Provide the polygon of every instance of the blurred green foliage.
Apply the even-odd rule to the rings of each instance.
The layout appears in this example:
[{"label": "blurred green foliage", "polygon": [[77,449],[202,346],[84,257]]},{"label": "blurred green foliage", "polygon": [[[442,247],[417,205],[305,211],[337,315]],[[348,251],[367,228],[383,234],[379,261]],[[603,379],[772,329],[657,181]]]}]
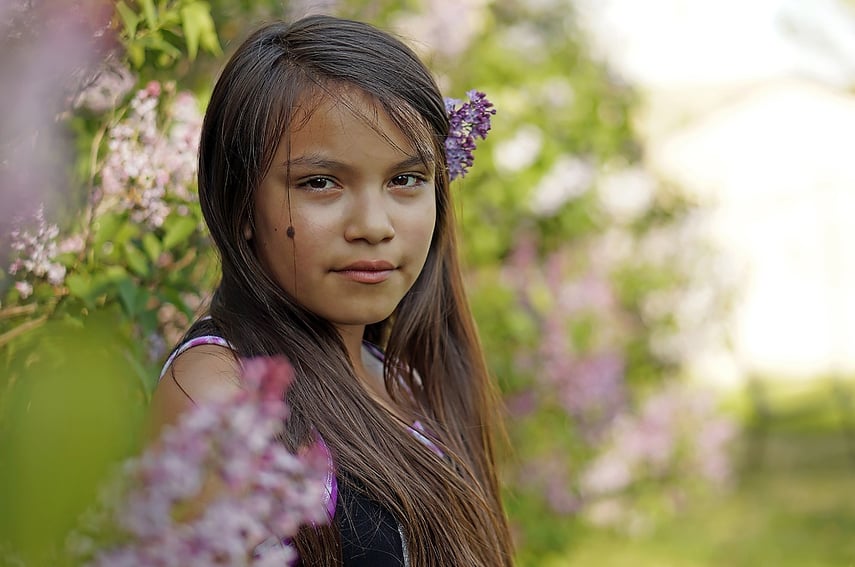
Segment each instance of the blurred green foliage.
[{"label": "blurred green foliage", "polygon": [[195,60],[200,49],[216,57],[222,53],[209,2],[197,0],[119,0],[116,4],[116,10],[121,26],[121,38],[128,60],[135,69],[141,69],[147,64],[162,68],[171,66],[184,57],[191,61]]},{"label": "blurred green foliage", "polygon": [[129,345],[122,338],[120,318],[106,310],[81,321],[68,318],[56,319],[24,335],[2,350],[4,372],[0,378],[0,500],[3,504],[0,516],[0,540],[15,549],[28,565],[53,565],[57,559],[53,554],[61,547],[65,536],[95,496],[98,485],[121,459],[132,454],[137,447],[146,398],[146,388],[133,368],[139,363],[129,359]]}]

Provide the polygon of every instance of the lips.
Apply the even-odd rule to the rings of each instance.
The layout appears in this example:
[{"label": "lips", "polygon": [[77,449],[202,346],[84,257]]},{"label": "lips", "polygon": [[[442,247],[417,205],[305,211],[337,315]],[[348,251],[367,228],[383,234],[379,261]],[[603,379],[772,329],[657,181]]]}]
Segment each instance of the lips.
[{"label": "lips", "polygon": [[345,278],[358,283],[373,284],[381,283],[389,278],[393,271],[396,269],[394,265],[384,260],[360,260],[347,265],[341,268],[331,270],[335,273],[340,275]]}]

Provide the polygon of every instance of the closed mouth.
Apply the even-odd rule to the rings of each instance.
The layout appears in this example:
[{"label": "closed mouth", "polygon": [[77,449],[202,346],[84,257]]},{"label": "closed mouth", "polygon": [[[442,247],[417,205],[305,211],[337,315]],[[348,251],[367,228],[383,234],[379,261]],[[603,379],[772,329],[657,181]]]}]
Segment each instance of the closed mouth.
[{"label": "closed mouth", "polygon": [[360,260],[347,265],[341,268],[338,268],[331,270],[337,272],[387,272],[396,269],[394,265],[387,261],[381,260]]}]

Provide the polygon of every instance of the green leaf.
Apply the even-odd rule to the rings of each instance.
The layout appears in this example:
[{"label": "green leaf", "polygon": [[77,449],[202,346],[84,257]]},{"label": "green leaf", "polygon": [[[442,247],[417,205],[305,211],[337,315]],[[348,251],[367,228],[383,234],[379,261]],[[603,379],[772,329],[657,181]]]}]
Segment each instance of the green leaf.
[{"label": "green leaf", "polygon": [[201,29],[201,47],[213,55],[218,56],[223,54],[220,44],[214,21],[211,12],[211,8],[208,2],[199,2],[200,10],[199,22]]},{"label": "green leaf", "polygon": [[117,10],[122,20],[129,37],[131,39],[135,37],[136,32],[140,19],[138,15],[125,4],[125,2],[120,0],[117,4]]},{"label": "green leaf", "polygon": [[127,49],[128,56],[131,63],[134,67],[138,69],[142,67],[145,61],[145,47],[139,41],[135,41],[128,44]]},{"label": "green leaf", "polygon": [[199,1],[186,5],[181,9],[181,15],[185,40],[189,56],[191,60],[195,59],[200,46],[208,52],[214,55],[221,55],[222,53],[214,22],[211,15],[211,8],[208,3]]},{"label": "green leaf", "polygon": [[142,238],[142,244],[144,249],[152,263],[156,263],[158,260],[162,252],[162,247],[161,243],[155,235],[149,232],[144,234]]},{"label": "green leaf", "polygon": [[106,213],[98,218],[95,228],[95,232],[93,240],[93,247],[97,249],[102,246],[108,241],[112,240],[122,224],[126,219],[124,215],[112,213]]},{"label": "green leaf", "polygon": [[175,59],[175,58],[165,53],[161,52],[159,56],[158,56],[156,60],[156,64],[158,67],[165,68],[171,66]]},{"label": "green leaf", "polygon": [[[191,61],[196,58],[202,32],[202,25],[200,21],[199,4],[195,3],[181,7],[181,15],[183,31],[189,57]],[[203,11],[202,18],[205,15]]]},{"label": "green leaf", "polygon": [[174,58],[180,58],[182,55],[182,51],[164,39],[160,32],[153,32],[153,33],[140,42],[148,48],[160,52]]},{"label": "green leaf", "polygon": [[150,401],[152,394],[157,383],[156,378],[149,369],[145,368],[140,361],[140,356],[134,356],[128,352],[125,359],[138,379],[146,397],[146,402]]},{"label": "green leaf", "polygon": [[[148,304],[152,294],[145,288],[140,286],[136,286],[136,291],[137,289],[134,311],[137,315],[136,320],[140,324],[144,323],[143,318],[139,317],[139,314],[150,310]],[[146,329],[146,325],[142,325],[144,330],[150,331],[152,329]],[[155,316],[154,322],[156,327],[157,320]]]},{"label": "green leaf", "polygon": [[159,19],[159,24],[162,29],[167,29],[178,26],[180,18],[178,11],[181,6],[189,1],[191,2],[195,0],[157,0],[157,8]]},{"label": "green leaf", "polygon": [[170,223],[162,242],[164,250],[171,250],[177,245],[185,240],[196,230],[197,224],[195,220],[191,217],[174,217],[174,220]]},{"label": "green leaf", "polygon": [[137,297],[139,288],[132,280],[131,278],[126,278],[118,282],[117,288],[119,298],[126,313],[129,317],[133,318],[136,313],[137,307]]},{"label": "green leaf", "polygon": [[124,247],[125,257],[128,267],[135,273],[141,277],[145,278],[150,275],[150,265],[145,255],[135,246],[131,242],[127,242]]},{"label": "green leaf", "polygon": [[71,295],[82,300],[91,308],[93,303],[93,283],[91,277],[87,274],[71,274],[66,279],[66,284]]},{"label": "green leaf", "polygon": [[208,19],[210,23],[210,28],[204,31],[201,38],[201,46],[210,53],[215,56],[221,56],[223,53],[215,27],[212,19],[209,17]]},{"label": "green leaf", "polygon": [[141,228],[136,224],[130,221],[126,221],[119,225],[119,227],[112,239],[113,245],[120,246],[132,239],[138,237]]},{"label": "green leaf", "polygon": [[153,0],[141,0],[141,2],[147,23],[150,30],[155,30],[158,26],[158,20],[157,11]]},{"label": "green leaf", "polygon": [[121,266],[110,266],[99,276],[104,283],[104,285],[115,285],[127,278],[129,278],[129,274],[125,268]]}]

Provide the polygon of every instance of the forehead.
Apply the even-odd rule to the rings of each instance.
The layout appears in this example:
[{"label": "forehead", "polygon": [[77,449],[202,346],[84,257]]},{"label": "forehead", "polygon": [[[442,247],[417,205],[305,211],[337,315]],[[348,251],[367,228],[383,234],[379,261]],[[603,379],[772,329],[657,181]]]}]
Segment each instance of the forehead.
[{"label": "forehead", "polygon": [[313,151],[323,147],[327,152],[341,153],[368,154],[372,153],[397,154],[409,157],[418,156],[434,162],[430,130],[424,119],[414,110],[403,102],[392,108],[393,116],[378,99],[359,89],[351,87],[341,87],[333,90],[317,88],[303,95],[291,114],[290,126],[283,134],[278,153],[289,152],[293,154],[301,150]]}]

